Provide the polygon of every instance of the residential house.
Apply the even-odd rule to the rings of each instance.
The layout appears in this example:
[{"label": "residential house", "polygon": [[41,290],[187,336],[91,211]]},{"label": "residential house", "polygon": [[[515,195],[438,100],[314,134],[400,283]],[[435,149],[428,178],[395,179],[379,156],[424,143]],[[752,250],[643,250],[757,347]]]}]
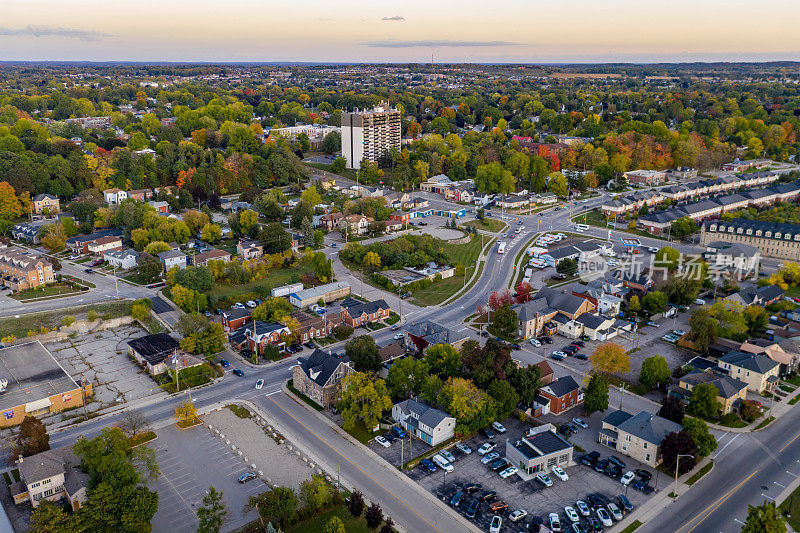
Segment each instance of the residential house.
[{"label": "residential house", "polygon": [[713,241],[708,244],[703,257],[709,264],[709,270],[718,272],[724,270],[733,272],[737,279],[741,279],[749,275],[757,276],[760,266],[761,256],[758,248],[746,244],[738,243],[730,243],[722,241]]},{"label": "residential house", "polygon": [[335,323],[330,321],[326,315],[321,316],[315,313],[313,314],[301,312],[296,312],[291,315],[299,321],[299,338],[300,342],[305,343],[313,339],[323,338],[331,334]]},{"label": "residential house", "polygon": [[42,193],[34,196],[31,201],[33,214],[46,214],[53,215],[60,212],[60,201],[58,197],[50,194]]},{"label": "residential house", "polygon": [[548,362],[545,360],[543,360],[533,365],[536,366],[540,369],[540,384],[543,386],[550,384],[553,380],[554,373]]},{"label": "residential house", "polygon": [[235,308],[227,309],[221,311],[221,323],[225,331],[230,332],[236,331],[251,320],[251,310],[247,309]]},{"label": "residential house", "polygon": [[80,255],[89,253],[88,247],[90,243],[102,237],[110,236],[121,237],[122,235],[122,231],[118,229],[107,229],[98,231],[97,231],[89,235],[79,235],[66,240],[66,244],[73,254]]},{"label": "residential house", "polygon": [[28,501],[36,509],[45,499],[56,503],[64,498],[73,512],[78,510],[86,501],[89,475],[80,468],[81,460],[74,452],[71,445],[52,449],[24,458],[20,456],[17,462],[20,480],[9,487],[16,505]]},{"label": "residential house", "polygon": [[341,382],[344,377],[353,373],[354,369],[348,357],[335,354],[317,349],[308,357],[299,357],[297,365],[293,367],[293,387],[324,408],[328,407],[332,402],[341,388]]},{"label": "residential house", "polygon": [[11,232],[14,239],[27,242],[30,244],[39,244],[41,241],[41,235],[40,231],[42,226],[29,223],[18,223],[13,226]]},{"label": "residential house", "polygon": [[154,208],[157,213],[170,213],[170,207],[168,202],[164,201],[151,201],[146,202]]},{"label": "residential house", "polygon": [[546,424],[529,430],[525,437],[515,440],[507,439],[505,447],[505,458],[510,464],[518,469],[517,474],[524,480],[531,480],[536,474],[550,472],[554,466],[565,468],[573,464],[573,455],[574,449],[572,445],[556,433],[553,424]]},{"label": "residential house", "polygon": [[257,320],[253,320],[246,323],[236,331],[244,334],[245,342],[249,349],[258,353],[262,353],[268,343],[281,349],[285,348],[286,342],[282,339],[291,334],[291,330],[286,326],[282,324],[273,322],[265,322]]},{"label": "residential house", "polygon": [[119,249],[117,250],[110,250],[104,253],[103,257],[106,263],[119,269],[129,269],[134,267],[138,264],[139,253],[131,249]]},{"label": "residential house", "polygon": [[800,360],[800,354],[790,351],[785,351],[784,346],[789,346],[789,342],[780,344],[774,341],[770,341],[765,339],[750,339],[742,343],[738,349],[743,352],[758,354],[763,354],[780,364],[780,375],[784,376],[792,372],[797,371]]},{"label": "residential house", "polygon": [[381,358],[381,361],[384,366],[395,360],[406,356],[406,350],[403,341],[390,339],[378,344],[378,352]]},{"label": "residential house", "polygon": [[613,277],[621,281],[625,287],[633,291],[643,294],[647,292],[652,287],[654,283],[653,279],[648,275],[641,274],[635,271],[635,269],[625,269],[621,270],[617,270],[612,273]]},{"label": "residential house", "polygon": [[352,235],[363,235],[368,232],[369,224],[375,220],[371,217],[368,217],[363,215],[353,214],[345,217],[340,220],[340,227],[344,228],[348,227]]},{"label": "residential house", "polygon": [[167,250],[158,254],[158,258],[164,266],[164,271],[167,272],[175,267],[182,269],[186,268],[187,264],[187,256],[182,252],[178,250]]},{"label": "residential house", "polygon": [[240,239],[237,245],[237,255],[243,259],[253,259],[261,257],[263,254],[263,246],[260,241],[245,239]]},{"label": "residential house", "polygon": [[539,391],[539,395],[547,401],[549,405],[549,411],[551,414],[558,415],[579,405],[583,402],[583,393],[581,388],[571,375],[565,375],[542,387]]},{"label": "residential house", "polygon": [[325,228],[329,232],[339,228],[341,225],[341,221],[344,217],[344,215],[340,213],[336,212],[337,213],[330,213],[323,215],[320,219],[320,225]]},{"label": "residential house", "polygon": [[225,263],[229,262],[231,259],[231,254],[225,250],[217,249],[211,249],[195,255],[193,259],[194,266],[207,266],[208,262],[212,260],[221,261]]},{"label": "residential house", "polygon": [[392,418],[403,428],[415,437],[431,446],[436,446],[454,437],[456,419],[444,412],[412,399],[408,399],[395,404],[392,409]]},{"label": "residential house", "polygon": [[340,317],[345,323],[354,328],[362,326],[367,323],[372,323],[382,321],[389,318],[391,310],[389,305],[382,299],[370,302],[363,302],[347,296],[340,304]]},{"label": "residential house", "polygon": [[724,370],[732,377],[745,382],[749,390],[760,394],[766,390],[771,389],[779,380],[780,363],[771,359],[765,355],[748,353],[737,351],[732,351],[719,359],[719,367]]},{"label": "residential house", "polygon": [[714,386],[718,390],[717,400],[721,406],[720,414],[724,415],[732,411],[738,406],[741,401],[745,400],[748,386],[747,383],[718,372],[710,371],[694,370],[679,379],[678,386],[670,391],[671,394],[685,400],[690,399],[693,388],[699,384],[704,383],[708,383]]},{"label": "residential house", "polygon": [[499,195],[495,200],[497,206],[506,209],[520,209],[529,205],[530,203],[529,198],[515,195]]},{"label": "residential house", "polygon": [[111,188],[103,191],[104,197],[105,202],[110,205],[118,205],[124,200],[128,198],[127,192],[116,188]]},{"label": "residential house", "polygon": [[464,333],[446,327],[436,322],[429,320],[424,320],[420,322],[406,323],[402,328],[404,336],[404,343],[407,349],[415,351],[419,353],[424,353],[429,346],[437,344],[449,344],[458,349],[470,338]]},{"label": "residential house", "polygon": [[571,321],[585,313],[593,311],[595,307],[589,300],[555,289],[544,287],[528,302],[512,306],[518,316],[519,326],[518,335],[525,339],[537,337],[545,333],[554,333],[557,327],[555,324],[544,327],[559,315],[563,317],[563,322]]},{"label": "residential house", "polygon": [[661,450],[660,446],[664,438],[671,433],[681,431],[682,426],[672,421],[650,413],[642,411],[635,415],[621,410],[615,410],[608,414],[603,420],[598,439],[600,443],[651,467],[655,468],[662,461]]},{"label": "residential house", "polygon": [[152,375],[157,375],[167,371],[166,359],[182,357],[179,344],[173,337],[166,333],[157,333],[148,335],[127,341],[128,349],[128,353],[144,368]]},{"label": "residential house", "polygon": [[143,203],[151,199],[153,195],[152,190],[148,189],[140,189],[136,190],[132,190],[127,192],[128,197],[139,201]]},{"label": "residential house", "polygon": [[728,300],[737,303],[745,307],[752,305],[757,305],[765,307],[781,300],[785,293],[780,287],[773,285],[767,285],[760,287],[751,287],[730,295],[725,298]]},{"label": "residential house", "polygon": [[122,238],[115,236],[104,236],[88,242],[87,245],[87,249],[89,253],[102,257],[107,251],[118,250],[122,250]]},{"label": "residential house", "polygon": [[549,192],[539,193],[536,198],[536,203],[546,205],[556,203],[558,200],[557,194]]}]

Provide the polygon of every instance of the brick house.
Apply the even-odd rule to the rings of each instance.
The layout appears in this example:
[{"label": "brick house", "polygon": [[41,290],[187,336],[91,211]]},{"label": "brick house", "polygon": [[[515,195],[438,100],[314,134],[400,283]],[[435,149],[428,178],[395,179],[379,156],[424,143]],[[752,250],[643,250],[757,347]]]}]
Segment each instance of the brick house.
[{"label": "brick house", "polygon": [[168,202],[164,201],[151,201],[146,202],[154,208],[157,213],[170,213],[170,207]]},{"label": "brick house", "polygon": [[280,349],[284,347],[286,343],[284,340],[285,336],[291,334],[291,330],[286,326],[282,324],[273,322],[265,322],[256,320],[248,322],[236,331],[244,333],[245,343],[249,349],[262,353],[267,344],[272,344]]},{"label": "brick house", "polygon": [[335,354],[317,349],[308,357],[299,357],[297,365],[293,367],[293,386],[299,391],[323,407],[328,407],[332,403],[341,387],[341,380],[348,375],[353,373],[354,369],[348,357],[344,356],[340,357]]},{"label": "brick house", "polygon": [[153,195],[152,190],[148,189],[140,189],[128,191],[128,197],[139,201],[144,202],[150,199]]},{"label": "brick house", "polygon": [[221,323],[226,331],[228,332],[237,330],[247,323],[251,320],[251,311],[247,309],[232,308],[222,311],[221,316]]},{"label": "brick house", "polygon": [[542,360],[534,365],[540,369],[540,382],[542,386],[549,385],[553,381],[553,377],[554,373],[552,369],[546,360]]},{"label": "brick house", "polygon": [[300,342],[305,343],[316,338],[323,338],[331,334],[335,325],[327,319],[327,316],[322,316],[301,312],[296,312],[291,315],[298,320],[300,326],[299,331],[299,338]]},{"label": "brick house", "polygon": [[382,299],[371,302],[362,302],[353,298],[349,297],[341,302],[340,307],[341,307],[340,316],[345,323],[355,328],[363,325],[369,322],[375,322],[387,319],[390,315],[390,306]]},{"label": "brick house", "polygon": [[583,402],[583,394],[579,385],[571,376],[567,375],[552,381],[547,385],[542,387],[538,394],[549,401],[549,410],[551,414],[557,415],[575,407]]}]

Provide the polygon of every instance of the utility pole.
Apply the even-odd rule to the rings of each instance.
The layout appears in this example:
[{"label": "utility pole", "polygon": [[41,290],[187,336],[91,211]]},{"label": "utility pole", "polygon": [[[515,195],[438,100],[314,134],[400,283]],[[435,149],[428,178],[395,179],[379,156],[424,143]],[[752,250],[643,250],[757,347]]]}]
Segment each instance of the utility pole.
[{"label": "utility pole", "polygon": [[623,383],[619,388],[621,396],[620,397],[620,405],[619,409],[622,410],[623,402],[624,395],[628,386],[627,383]]},{"label": "utility pole", "polygon": [[678,495],[677,490],[678,471],[679,461],[681,457],[695,457],[694,455],[688,454],[678,454],[676,458],[675,477],[675,482],[673,492],[674,495],[673,498],[676,499]]}]

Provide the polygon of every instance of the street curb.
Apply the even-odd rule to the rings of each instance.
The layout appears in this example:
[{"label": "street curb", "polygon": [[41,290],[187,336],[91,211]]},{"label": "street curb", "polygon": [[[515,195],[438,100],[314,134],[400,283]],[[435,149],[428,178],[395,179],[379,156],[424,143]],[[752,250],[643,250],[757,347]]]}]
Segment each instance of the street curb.
[{"label": "street curb", "polygon": [[410,484],[416,492],[433,502],[450,516],[454,518],[456,522],[461,523],[464,531],[480,531],[478,528],[448,507],[418,484],[403,474],[396,466],[392,465],[373,451],[355,439],[328,418],[316,411],[308,408],[310,407],[290,391],[289,391],[285,381],[282,388],[284,392],[313,415],[322,420],[327,425],[352,444],[359,448],[377,462],[395,474],[404,483]]}]

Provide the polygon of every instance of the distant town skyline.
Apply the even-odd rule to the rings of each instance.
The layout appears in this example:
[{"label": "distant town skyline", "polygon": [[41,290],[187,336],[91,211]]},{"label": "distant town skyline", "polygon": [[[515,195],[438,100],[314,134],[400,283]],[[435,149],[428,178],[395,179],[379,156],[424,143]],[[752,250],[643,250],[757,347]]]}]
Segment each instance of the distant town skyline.
[{"label": "distant town skyline", "polygon": [[118,1],[78,0],[5,0],[0,28],[0,60],[228,62],[292,61],[315,62],[430,62],[463,62],[558,63],[740,61],[800,60],[800,3],[792,0],[766,0],[756,5],[742,0],[675,0],[667,5],[631,0],[609,0],[600,4],[586,0],[541,4],[519,0],[510,0],[498,6],[472,1],[440,0],[434,3],[415,0],[404,3],[307,0],[293,4],[237,0],[207,6],[186,0],[142,0],[133,7]]}]

